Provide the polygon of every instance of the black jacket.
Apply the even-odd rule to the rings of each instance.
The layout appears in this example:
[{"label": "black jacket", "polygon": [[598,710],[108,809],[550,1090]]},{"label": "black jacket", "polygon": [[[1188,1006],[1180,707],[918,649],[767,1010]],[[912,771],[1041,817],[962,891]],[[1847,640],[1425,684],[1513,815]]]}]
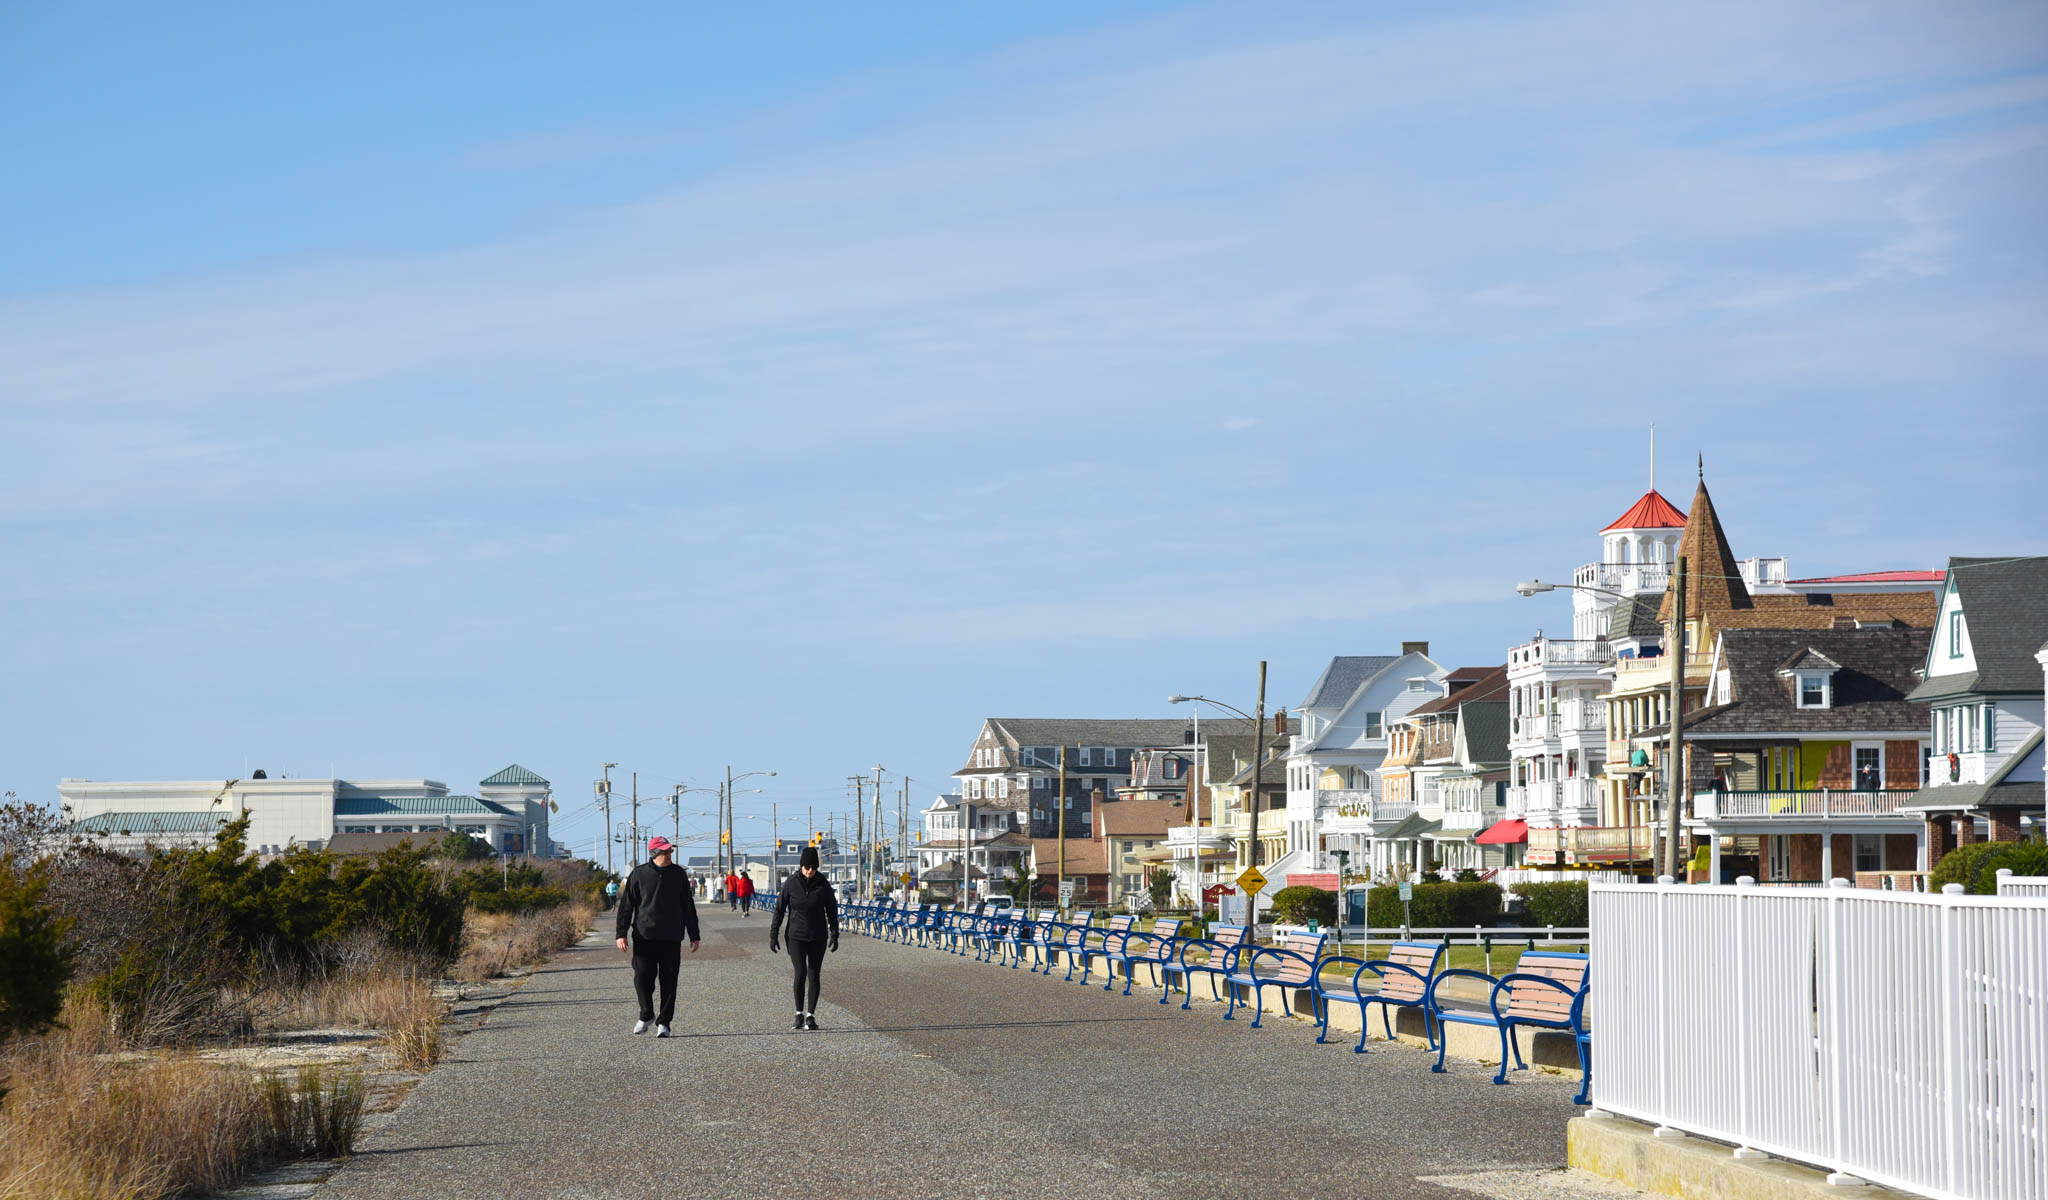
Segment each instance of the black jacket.
[{"label": "black jacket", "polygon": [[664,869],[646,861],[631,872],[619,894],[616,921],[616,937],[625,938],[629,930],[639,939],[665,941],[700,941],[699,926],[693,898],[693,884],[686,869],[673,863]]},{"label": "black jacket", "polygon": [[785,880],[780,890],[769,932],[772,941],[776,938],[786,918],[788,922],[787,938],[792,941],[820,941],[838,938],[838,907],[833,886],[822,873],[807,878],[799,871]]}]

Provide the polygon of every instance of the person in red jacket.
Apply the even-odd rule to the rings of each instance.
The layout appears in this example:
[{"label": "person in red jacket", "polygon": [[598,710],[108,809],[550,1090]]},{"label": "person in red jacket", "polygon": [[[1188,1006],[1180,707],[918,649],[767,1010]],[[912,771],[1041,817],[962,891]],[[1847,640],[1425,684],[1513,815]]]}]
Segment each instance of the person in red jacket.
[{"label": "person in red jacket", "polygon": [[738,873],[736,881],[739,909],[743,918],[750,916],[751,903],[755,890],[755,886],[752,882],[750,874],[743,872]]},{"label": "person in red jacket", "polygon": [[729,871],[722,882],[724,897],[728,902],[731,911],[738,911],[738,888],[739,878],[736,872]]}]

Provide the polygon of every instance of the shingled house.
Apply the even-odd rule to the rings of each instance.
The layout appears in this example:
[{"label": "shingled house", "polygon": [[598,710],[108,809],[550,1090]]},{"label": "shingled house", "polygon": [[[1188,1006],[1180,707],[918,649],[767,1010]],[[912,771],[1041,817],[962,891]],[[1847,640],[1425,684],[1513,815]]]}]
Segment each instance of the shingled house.
[{"label": "shingled house", "polygon": [[1837,877],[1925,870],[1920,851],[1922,821],[1909,807],[1919,795],[1927,739],[1924,707],[1909,700],[1931,636],[1925,628],[1845,628],[1801,630],[1729,629],[1717,646],[1703,708],[1686,715],[1685,730],[1695,778],[1688,832],[1693,836],[1695,877],[1721,883],[1745,875],[1773,883],[1818,883]]},{"label": "shingled house", "polygon": [[1924,661],[1924,679],[1909,697],[1929,709],[1933,759],[1927,785],[1911,807],[1925,820],[1930,863],[1955,847],[1985,838],[2006,842],[2040,829],[2044,810],[2044,697],[2041,653],[2048,641],[2048,556],[1997,559],[1951,558],[1938,622]]}]

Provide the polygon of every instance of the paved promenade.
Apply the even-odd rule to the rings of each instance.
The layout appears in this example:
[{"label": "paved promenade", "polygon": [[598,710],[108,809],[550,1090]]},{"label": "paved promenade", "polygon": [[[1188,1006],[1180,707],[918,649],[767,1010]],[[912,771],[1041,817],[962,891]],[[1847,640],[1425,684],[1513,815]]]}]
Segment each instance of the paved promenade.
[{"label": "paved promenade", "polygon": [[[536,974],[414,1091],[404,1106],[318,1194],[336,1200],[436,1197],[758,1197],[809,1192],[825,1197],[1231,1197],[1471,1197],[1423,1178],[1514,1168],[1561,1168],[1574,1083],[1531,1073],[1500,1089],[1477,1063],[1432,1076],[1419,1049],[1385,1046],[1358,1057],[1344,1044],[1315,1045],[1311,1025],[1276,1018],[1257,1031],[1201,999],[1190,1012],[938,953],[848,935],[827,960],[820,1032],[791,1033],[788,960],[766,952],[767,917],[744,920],[709,909],[702,951],[684,956],[675,1038],[635,1037],[628,961],[611,946],[607,927]],[[1537,1180],[1526,1193],[1512,1177],[1495,1194],[1572,1195],[1571,1183]]]}]

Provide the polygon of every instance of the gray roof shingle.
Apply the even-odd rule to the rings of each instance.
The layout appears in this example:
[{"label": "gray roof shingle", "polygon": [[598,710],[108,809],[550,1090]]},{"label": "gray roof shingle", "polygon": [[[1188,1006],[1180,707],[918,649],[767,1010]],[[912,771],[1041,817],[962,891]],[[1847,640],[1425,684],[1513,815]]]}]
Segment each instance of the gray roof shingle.
[{"label": "gray roof shingle", "polygon": [[1960,595],[1970,647],[1977,667],[1974,673],[1930,678],[1912,691],[1914,700],[1929,700],[1964,694],[2042,694],[2042,670],[2032,656],[2048,632],[2048,556],[2005,559],[1951,557],[1947,576]]},{"label": "gray roof shingle", "polygon": [[[1929,726],[1927,709],[1908,700],[1931,635],[1930,629],[1846,628],[1797,630],[1733,629],[1723,632],[1722,647],[1732,679],[1729,702],[1689,713],[1685,726],[1691,735],[1789,732],[1832,733],[1919,730]],[[1798,708],[1791,684],[1778,673],[1816,654],[1835,664],[1830,708]]]},{"label": "gray roof shingle", "polygon": [[1302,704],[1302,708],[1337,708],[1346,703],[1361,684],[1399,660],[1400,656],[1392,655],[1334,657],[1310,689],[1308,697]]}]

